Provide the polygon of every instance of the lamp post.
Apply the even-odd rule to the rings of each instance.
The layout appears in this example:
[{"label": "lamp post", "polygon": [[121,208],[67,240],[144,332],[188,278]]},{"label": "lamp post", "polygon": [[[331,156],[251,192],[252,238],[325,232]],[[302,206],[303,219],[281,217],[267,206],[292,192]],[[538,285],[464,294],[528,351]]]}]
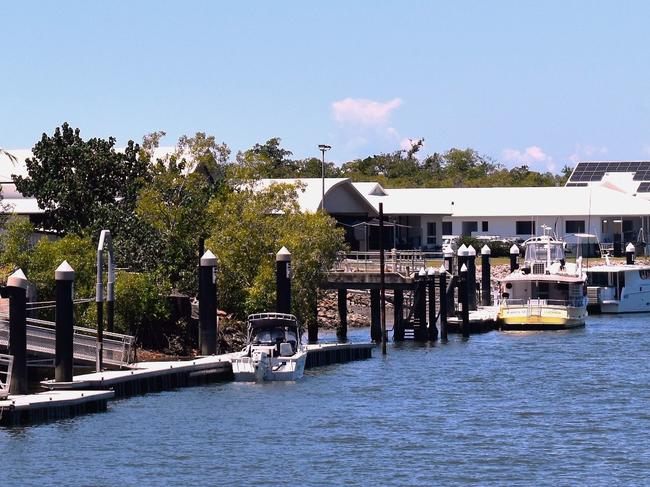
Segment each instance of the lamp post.
[{"label": "lamp post", "polygon": [[320,143],[318,147],[322,154],[322,188],[321,209],[324,213],[325,209],[325,152],[331,149],[331,146]]}]

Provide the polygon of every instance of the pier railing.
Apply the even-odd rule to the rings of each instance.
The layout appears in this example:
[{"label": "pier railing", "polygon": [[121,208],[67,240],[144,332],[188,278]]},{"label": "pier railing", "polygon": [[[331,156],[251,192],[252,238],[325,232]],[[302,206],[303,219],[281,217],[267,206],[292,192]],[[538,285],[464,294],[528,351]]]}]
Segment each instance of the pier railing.
[{"label": "pier railing", "polygon": [[12,355],[4,354],[0,354],[0,399],[4,399],[8,396],[10,389],[11,382],[13,361],[14,359]]},{"label": "pier railing", "polygon": [[[55,322],[43,320],[28,318],[26,327],[27,337],[27,350],[32,353],[54,357],[56,347],[56,329]],[[133,361],[133,354],[134,336],[119,334],[104,331],[103,336],[103,360],[105,364],[116,366],[123,366]],[[97,340],[97,330],[89,328],[75,326],[73,334],[73,355],[75,360],[91,363],[96,362]],[[8,347],[9,327],[8,315],[0,315],[0,346]]]},{"label": "pier railing", "polygon": [[[430,265],[432,260],[441,258],[441,253],[437,252],[427,252],[416,250],[399,250],[393,249],[385,252],[385,271],[399,273],[405,275],[418,271],[422,268]],[[332,271],[345,272],[362,272],[371,273],[380,271],[380,251],[353,251],[349,252],[339,252]]]},{"label": "pier railing", "polygon": [[533,309],[552,307],[583,307],[583,298],[574,298],[576,299],[562,300],[536,299],[506,299],[502,300],[501,305],[505,308],[516,308],[527,307],[532,310]]}]

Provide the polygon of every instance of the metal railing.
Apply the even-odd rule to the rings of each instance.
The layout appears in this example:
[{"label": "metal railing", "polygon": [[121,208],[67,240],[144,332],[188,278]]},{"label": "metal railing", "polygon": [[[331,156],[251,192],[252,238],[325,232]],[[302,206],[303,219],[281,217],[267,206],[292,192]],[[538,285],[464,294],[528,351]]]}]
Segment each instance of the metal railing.
[{"label": "metal railing", "polygon": [[4,354],[0,354],[0,399],[4,399],[8,396],[10,389],[12,373],[13,361],[14,359],[12,355]]},{"label": "metal railing", "polygon": [[[26,327],[27,335],[27,350],[34,353],[54,356],[56,348],[56,330],[54,322],[28,318]],[[134,336],[108,332],[103,332],[103,363],[117,366],[123,366],[133,361],[133,354]],[[95,363],[97,355],[97,330],[89,328],[75,326],[73,333],[73,355],[76,360]],[[0,346],[8,347],[9,331],[8,315],[0,315]]]},{"label": "metal railing", "polygon": [[[393,249],[385,251],[385,271],[403,274],[409,274],[427,266],[427,263],[434,259],[440,259],[442,255],[440,252],[427,252],[416,250],[397,250]],[[379,272],[380,268],[380,251],[352,251],[350,252],[340,252],[331,270],[341,272]]]},{"label": "metal railing", "polygon": [[501,306],[506,308],[523,307],[533,308],[554,307],[580,307],[584,306],[584,297],[574,298],[567,300],[532,299],[510,299],[506,298],[501,300]]}]

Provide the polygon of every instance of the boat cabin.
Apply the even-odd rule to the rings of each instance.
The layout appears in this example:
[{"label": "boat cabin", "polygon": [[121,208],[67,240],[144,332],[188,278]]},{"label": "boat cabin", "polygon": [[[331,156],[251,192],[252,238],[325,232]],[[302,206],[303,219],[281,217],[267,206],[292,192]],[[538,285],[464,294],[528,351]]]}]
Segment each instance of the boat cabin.
[{"label": "boat cabin", "polygon": [[548,305],[579,306],[583,299],[586,290],[583,283],[577,279],[554,275],[541,275],[533,277],[529,275],[525,278],[510,277],[501,282],[501,296],[508,301],[510,305],[518,303],[523,304],[530,300]]},{"label": "boat cabin", "polygon": [[293,355],[298,349],[300,342],[300,332],[297,320],[294,315],[279,313],[262,313],[249,316],[248,321],[248,344],[256,347],[263,346],[275,349],[277,356],[281,356]]}]

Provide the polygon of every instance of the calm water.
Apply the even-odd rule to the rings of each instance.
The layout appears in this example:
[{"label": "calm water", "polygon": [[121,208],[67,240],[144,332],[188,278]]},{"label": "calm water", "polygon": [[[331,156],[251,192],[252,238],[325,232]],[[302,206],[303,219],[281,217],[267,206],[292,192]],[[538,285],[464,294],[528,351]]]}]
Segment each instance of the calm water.
[{"label": "calm water", "polygon": [[[0,431],[3,485],[369,485],[495,484],[506,485],[574,485],[647,484],[650,480],[650,373],[647,366],[650,349],[650,316],[591,317],[586,329],[566,332],[512,333],[493,332],[464,341],[453,335],[448,344],[390,346],[388,357],[312,370],[298,383],[253,385],[229,383],[172,391],[111,402],[108,412],[43,425]],[[361,330],[355,336],[367,338],[367,330]]]}]

